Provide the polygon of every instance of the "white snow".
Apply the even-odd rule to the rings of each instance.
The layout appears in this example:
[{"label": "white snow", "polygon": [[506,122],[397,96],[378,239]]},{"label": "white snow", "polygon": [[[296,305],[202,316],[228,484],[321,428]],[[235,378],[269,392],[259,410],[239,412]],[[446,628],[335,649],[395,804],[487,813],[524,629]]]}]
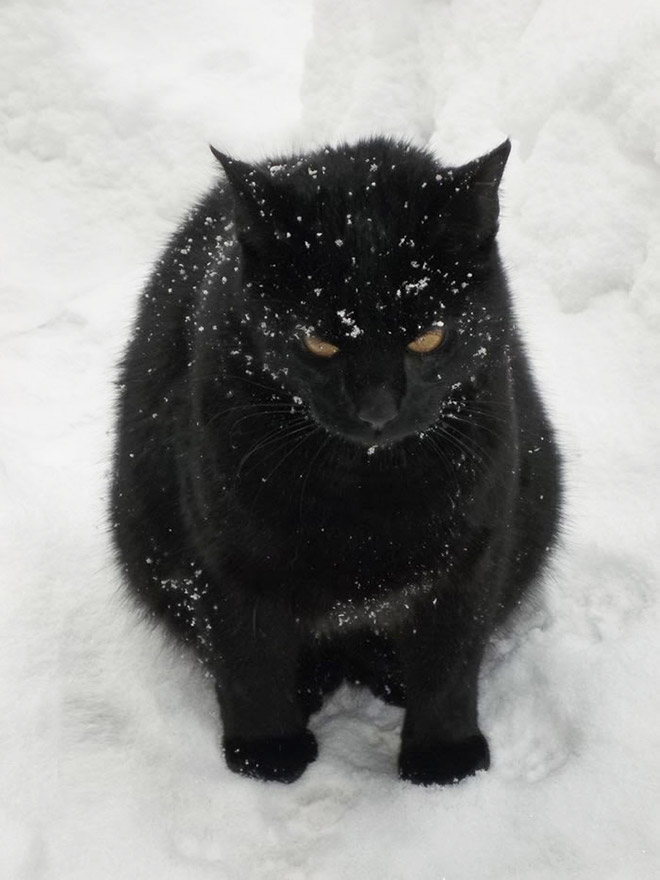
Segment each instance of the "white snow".
[{"label": "white snow", "polygon": [[[430,3],[420,0],[242,0],[202,0],[197,4],[17,0],[0,8],[0,253],[0,555],[3,573],[0,624],[0,876],[14,880],[223,879],[232,880],[548,880],[556,878],[644,880],[660,876],[660,561],[660,7],[655,0],[467,0]],[[434,791],[403,785],[394,775],[401,714],[358,691],[343,689],[314,721],[321,757],[293,787],[259,784],[229,774],[219,752],[219,727],[212,689],[195,662],[141,622],[124,598],[112,563],[103,511],[109,461],[113,370],[139,291],[162,242],[217,172],[206,143],[250,159],[300,144],[376,132],[411,136],[448,161],[462,162],[512,136],[514,151],[505,175],[501,240],[533,361],[564,441],[568,483],[564,538],[552,571],[525,615],[493,644],[483,674],[481,717],[492,746],[493,769],[456,787]]]}]

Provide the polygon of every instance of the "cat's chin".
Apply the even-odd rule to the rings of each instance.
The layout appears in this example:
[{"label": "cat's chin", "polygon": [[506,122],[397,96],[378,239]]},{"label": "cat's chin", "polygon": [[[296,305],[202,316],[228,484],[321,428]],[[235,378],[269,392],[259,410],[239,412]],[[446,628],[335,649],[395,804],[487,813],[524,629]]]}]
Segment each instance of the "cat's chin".
[{"label": "cat's chin", "polygon": [[331,435],[346,442],[355,447],[361,448],[366,451],[370,451],[390,447],[401,438],[387,436],[380,432],[367,430],[363,431],[342,429],[334,426],[330,426],[319,421],[320,426]]},{"label": "cat's chin", "polygon": [[392,448],[405,441],[423,437],[425,432],[429,430],[429,425],[420,425],[413,427],[402,422],[379,430],[351,426],[347,427],[341,427],[325,423],[321,419],[317,419],[318,424],[331,435],[340,438],[354,446],[360,447],[371,454],[378,451]]},{"label": "cat's chin", "polygon": [[410,432],[402,432],[384,434],[373,432],[367,434],[343,432],[336,432],[330,432],[340,437],[351,444],[360,448],[370,455],[378,452],[392,449],[404,441],[421,435],[424,431]]}]

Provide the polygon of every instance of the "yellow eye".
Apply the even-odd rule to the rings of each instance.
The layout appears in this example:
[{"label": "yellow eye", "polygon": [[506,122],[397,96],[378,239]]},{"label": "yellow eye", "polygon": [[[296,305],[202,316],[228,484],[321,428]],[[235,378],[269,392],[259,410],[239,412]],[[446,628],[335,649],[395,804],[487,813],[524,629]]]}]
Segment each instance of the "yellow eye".
[{"label": "yellow eye", "polygon": [[330,358],[337,354],[339,350],[339,348],[331,343],[314,336],[308,335],[303,337],[304,344],[308,351],[319,357]]},{"label": "yellow eye", "polygon": [[407,345],[408,349],[416,353],[426,353],[434,350],[443,342],[445,335],[444,330],[440,327],[436,327],[428,332],[421,335]]}]

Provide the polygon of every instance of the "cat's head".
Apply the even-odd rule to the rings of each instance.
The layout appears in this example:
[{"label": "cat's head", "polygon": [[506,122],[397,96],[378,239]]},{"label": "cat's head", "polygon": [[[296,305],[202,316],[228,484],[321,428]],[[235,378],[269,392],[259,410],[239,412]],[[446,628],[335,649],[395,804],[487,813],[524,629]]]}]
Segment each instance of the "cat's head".
[{"label": "cat's head", "polygon": [[236,232],[243,254],[244,324],[261,356],[264,368],[286,388],[302,399],[320,425],[332,433],[367,446],[392,443],[410,435],[423,433],[438,419],[443,407],[487,381],[489,371],[501,358],[508,326],[508,294],[495,246],[499,210],[498,187],[510,148],[508,140],[490,153],[460,168],[443,168],[425,151],[383,139],[373,139],[356,145],[327,148],[314,154],[251,165],[219,155],[234,195]]}]

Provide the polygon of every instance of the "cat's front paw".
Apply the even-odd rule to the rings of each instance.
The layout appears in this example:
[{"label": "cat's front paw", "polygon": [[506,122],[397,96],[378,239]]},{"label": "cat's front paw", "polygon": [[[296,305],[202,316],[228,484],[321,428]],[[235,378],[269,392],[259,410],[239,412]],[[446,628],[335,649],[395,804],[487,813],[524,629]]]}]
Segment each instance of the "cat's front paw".
[{"label": "cat's front paw", "polygon": [[489,749],[486,739],[480,732],[459,742],[428,744],[430,745],[402,747],[399,762],[399,773],[402,778],[417,784],[427,785],[440,784],[438,785],[452,784],[483,769],[488,769],[490,762]]},{"label": "cat's front paw", "polygon": [[251,739],[240,737],[227,737],[224,741],[224,752],[227,765],[234,772],[256,779],[291,783],[300,777],[308,765],[316,758],[318,750],[316,740],[311,731],[305,730],[300,733],[288,736],[266,737]]}]

